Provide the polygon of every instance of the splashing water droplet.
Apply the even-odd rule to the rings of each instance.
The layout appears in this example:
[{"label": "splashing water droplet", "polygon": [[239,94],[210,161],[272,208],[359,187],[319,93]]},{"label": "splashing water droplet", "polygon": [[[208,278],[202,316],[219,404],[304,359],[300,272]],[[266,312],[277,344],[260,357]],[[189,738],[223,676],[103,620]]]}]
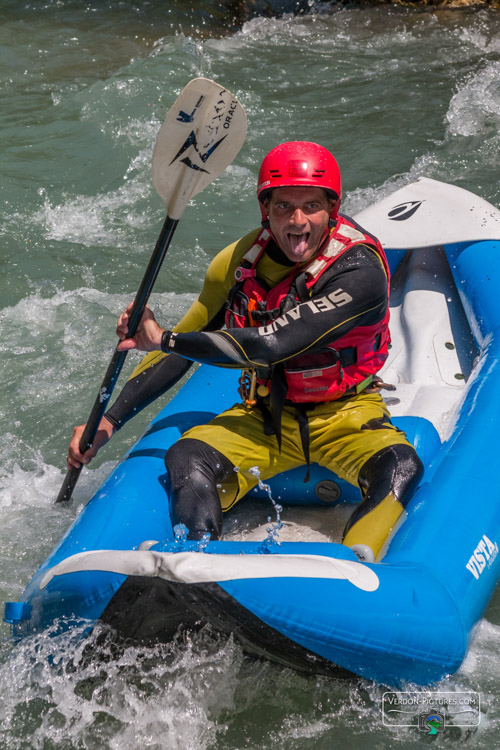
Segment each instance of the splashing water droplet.
[{"label": "splashing water droplet", "polygon": [[262,481],[260,477],[260,471],[258,466],[254,466],[249,469],[249,473],[256,477],[258,481],[258,487],[267,494],[276,512],[276,520],[273,524],[271,516],[268,516],[267,521],[272,526],[266,527],[267,537],[263,542],[260,551],[263,552],[269,552],[269,548],[274,544],[280,544],[277,538],[283,525],[281,518],[282,506],[276,503],[273,499],[270,486]]},{"label": "splashing water droplet", "polygon": [[185,543],[187,539],[188,529],[184,524],[180,523],[173,527],[174,536],[175,540],[175,544],[181,546]]},{"label": "splashing water droplet", "polygon": [[196,546],[196,551],[199,552],[204,552],[205,549],[210,541],[210,534],[206,532],[198,542]]}]

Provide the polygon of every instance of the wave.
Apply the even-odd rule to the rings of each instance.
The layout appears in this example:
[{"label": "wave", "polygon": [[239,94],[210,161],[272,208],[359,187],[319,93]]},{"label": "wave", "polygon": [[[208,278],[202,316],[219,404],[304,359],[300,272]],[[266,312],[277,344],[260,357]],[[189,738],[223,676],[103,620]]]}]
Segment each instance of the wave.
[{"label": "wave", "polygon": [[477,72],[470,74],[451,99],[449,108],[446,114],[449,135],[468,136],[481,135],[484,139],[493,134],[497,134],[500,127],[500,62],[495,61],[484,64]]},{"label": "wave", "polygon": [[55,628],[25,639],[17,648],[4,656],[0,679],[2,703],[0,736],[3,740],[2,746],[9,749],[60,747],[98,747],[102,750],[128,750],[140,746],[158,750],[165,748],[209,748],[223,729],[217,720],[231,705],[243,656],[231,639],[221,639],[207,632],[166,645],[137,647],[115,641],[108,631],[98,627],[87,640],[84,636],[85,624],[62,633]]}]

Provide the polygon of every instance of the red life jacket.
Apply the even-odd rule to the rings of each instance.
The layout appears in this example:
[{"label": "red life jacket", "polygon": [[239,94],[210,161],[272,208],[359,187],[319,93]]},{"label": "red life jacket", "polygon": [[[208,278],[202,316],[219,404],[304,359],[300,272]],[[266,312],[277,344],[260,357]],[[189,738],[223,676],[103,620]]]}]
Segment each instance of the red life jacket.
[{"label": "red life jacket", "polygon": [[[271,237],[268,230],[261,231],[235,271],[236,285],[229,294],[226,327],[264,326],[268,333],[278,331],[294,317],[294,307],[307,301],[315,313],[347,304],[352,298],[340,289],[322,297],[310,298],[319,279],[342,255],[355,245],[366,245],[375,251],[381,259],[387,276],[388,290],[390,273],[385,253],[379,241],[367,233],[346,217],[339,215],[337,222],[319,254],[303,268],[294,267],[286,278],[271,288],[256,276],[256,267]],[[382,320],[370,326],[357,326],[347,334],[325,346],[321,351],[297,356],[285,361],[284,372],[287,385],[286,399],[296,403],[321,402],[338,399],[348,392],[357,393],[368,385],[387,359],[389,339],[389,308]],[[258,371],[258,382],[265,390],[271,387],[270,372]]]}]

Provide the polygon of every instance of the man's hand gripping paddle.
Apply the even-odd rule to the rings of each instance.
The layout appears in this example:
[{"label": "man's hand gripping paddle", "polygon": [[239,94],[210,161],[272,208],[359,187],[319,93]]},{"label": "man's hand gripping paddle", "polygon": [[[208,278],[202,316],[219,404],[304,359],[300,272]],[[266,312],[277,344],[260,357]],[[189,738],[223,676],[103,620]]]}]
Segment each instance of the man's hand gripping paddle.
[{"label": "man's hand gripping paddle", "polygon": [[[153,155],[152,166],[152,180],[156,190],[167,206],[167,216],[131,309],[129,321],[129,337],[134,336],[176,227],[189,200],[215,180],[234,159],[244,142],[247,128],[246,115],[242,106],[230,92],[219,84],[204,78],[197,78],[192,80],[183,90],[169,111],[159,132]],[[124,362],[127,352],[114,352],[81,439],[79,450],[83,453],[91,446]],[[56,503],[69,501],[82,468],[73,467],[68,471]]]}]

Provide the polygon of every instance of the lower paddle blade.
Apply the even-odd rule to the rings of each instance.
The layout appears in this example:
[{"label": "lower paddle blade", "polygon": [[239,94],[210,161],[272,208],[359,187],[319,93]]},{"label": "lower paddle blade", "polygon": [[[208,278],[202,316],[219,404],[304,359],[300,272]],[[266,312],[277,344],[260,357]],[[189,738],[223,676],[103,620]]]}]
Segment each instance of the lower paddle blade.
[{"label": "lower paddle blade", "polygon": [[354,219],[378,238],[385,249],[404,249],[419,248],[463,242],[500,239],[500,210],[483,199],[462,188],[421,176],[417,181],[402,188],[370,206],[356,215]]}]

